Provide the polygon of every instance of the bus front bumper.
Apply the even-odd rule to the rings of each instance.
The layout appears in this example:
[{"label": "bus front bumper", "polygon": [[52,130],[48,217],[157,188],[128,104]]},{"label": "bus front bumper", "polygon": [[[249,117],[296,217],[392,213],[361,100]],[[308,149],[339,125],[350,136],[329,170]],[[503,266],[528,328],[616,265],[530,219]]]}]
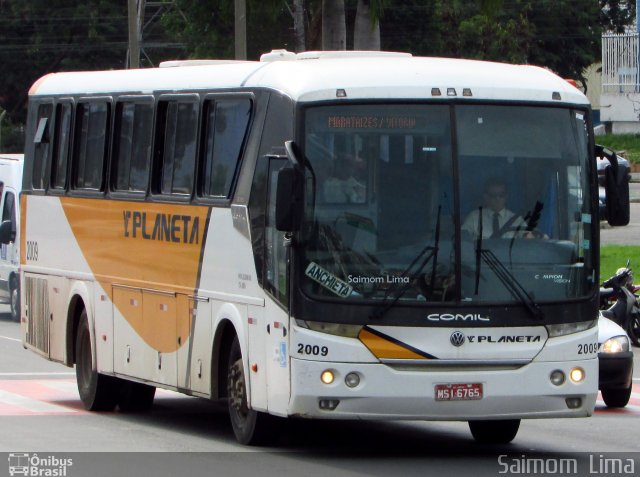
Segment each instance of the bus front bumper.
[{"label": "bus front bumper", "polygon": [[[367,364],[308,361],[291,358],[291,396],[288,414],[292,416],[332,419],[400,419],[423,420],[465,420],[531,418],[588,417],[593,413],[597,394],[598,359],[563,362],[532,362],[516,369],[493,369],[461,368],[436,371],[419,367],[395,367],[379,363]],[[436,385],[467,384],[477,389],[481,383],[482,398],[455,400],[436,400]],[[583,369],[586,377],[581,383],[573,383],[569,377],[569,371],[576,367]],[[549,377],[556,370],[564,371],[566,378],[562,385],[553,385]],[[350,373],[358,373],[359,384],[351,389],[345,382],[345,377]],[[334,379],[331,384],[323,384],[321,374],[328,370],[333,373]]]}]

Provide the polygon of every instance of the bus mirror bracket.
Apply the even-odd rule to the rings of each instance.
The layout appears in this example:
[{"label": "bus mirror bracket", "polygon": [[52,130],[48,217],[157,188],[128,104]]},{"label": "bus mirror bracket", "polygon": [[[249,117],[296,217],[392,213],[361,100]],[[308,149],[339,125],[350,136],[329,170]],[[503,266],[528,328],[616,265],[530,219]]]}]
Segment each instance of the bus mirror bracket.
[{"label": "bus mirror bracket", "polygon": [[276,196],[276,207],[275,214],[276,224],[276,229],[280,231],[291,232],[299,230],[303,212],[303,202],[304,196],[303,192],[304,178],[303,170],[299,160],[295,144],[291,141],[286,141],[285,147],[291,167],[285,167],[278,172]]},{"label": "bus mirror bracket", "polygon": [[610,225],[615,226],[623,226],[628,224],[630,220],[629,180],[629,168],[619,163],[615,153],[610,154],[603,152],[609,161],[609,165],[605,169],[605,184],[607,220]]}]

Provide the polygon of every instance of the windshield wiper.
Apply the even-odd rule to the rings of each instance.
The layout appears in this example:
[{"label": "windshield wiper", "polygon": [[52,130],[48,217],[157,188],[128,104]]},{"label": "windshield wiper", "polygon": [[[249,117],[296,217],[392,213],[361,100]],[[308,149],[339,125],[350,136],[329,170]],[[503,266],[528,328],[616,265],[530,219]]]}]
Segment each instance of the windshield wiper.
[{"label": "windshield wiper", "polygon": [[504,265],[494,253],[490,250],[481,250],[481,256],[510,293],[522,303],[526,307],[533,317],[540,320],[544,319],[544,315],[542,310],[516,278]]},{"label": "windshield wiper", "polygon": [[479,289],[480,274],[481,264],[482,240],[483,234],[483,222],[482,205],[478,209],[479,214],[478,215],[479,222],[478,223],[478,235],[476,241],[476,250],[475,248],[476,256],[476,260],[475,283],[475,295],[478,295]]},{"label": "windshield wiper", "polygon": [[[423,261],[405,283],[401,279],[402,287],[398,288],[388,289],[383,298],[380,306],[374,310],[370,316],[371,319],[379,319],[383,317],[389,309],[393,307],[407,290],[411,287],[414,281],[431,260],[434,259],[431,275],[431,281],[430,288],[433,287],[436,272],[437,256],[439,247],[440,229],[440,219],[441,205],[438,209],[435,233],[434,241],[434,245],[428,245],[419,252],[406,269],[400,274],[400,279],[406,277],[417,262],[424,256]],[[390,291],[395,291],[395,295],[390,303],[386,303],[389,298]]]}]

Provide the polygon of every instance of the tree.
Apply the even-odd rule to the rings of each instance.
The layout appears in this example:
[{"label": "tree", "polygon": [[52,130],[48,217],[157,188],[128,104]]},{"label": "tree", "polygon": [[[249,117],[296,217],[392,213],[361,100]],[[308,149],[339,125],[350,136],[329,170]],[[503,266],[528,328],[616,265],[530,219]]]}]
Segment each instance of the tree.
[{"label": "tree", "polygon": [[52,72],[79,69],[104,69],[124,66],[127,46],[126,0],[88,0],[79,3],[71,0],[5,0],[0,3],[0,43],[4,46],[0,51],[0,62],[3,66],[3,73],[0,77],[0,107],[6,110],[13,123],[23,123],[26,116],[27,92],[36,79],[45,74]]},{"label": "tree", "polygon": [[322,0],[322,50],[346,50],[346,30],[345,7],[344,0]]},{"label": "tree", "polygon": [[355,22],[354,23],[354,50],[381,50],[380,25],[380,20],[382,16],[384,7],[389,2],[382,0],[358,0]]}]

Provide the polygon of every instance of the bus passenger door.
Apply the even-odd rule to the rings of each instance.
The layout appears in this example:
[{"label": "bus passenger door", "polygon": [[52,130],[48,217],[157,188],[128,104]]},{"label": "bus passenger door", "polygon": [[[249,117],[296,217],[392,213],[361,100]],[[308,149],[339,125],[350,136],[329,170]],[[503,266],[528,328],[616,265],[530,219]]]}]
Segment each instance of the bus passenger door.
[{"label": "bus passenger door", "polygon": [[284,233],[275,229],[275,210],[277,178],[279,170],[287,165],[287,159],[279,157],[270,157],[269,161],[268,198],[267,202],[265,232],[265,285],[272,299],[267,299],[265,308],[266,320],[266,341],[268,408],[271,413],[286,415],[290,398],[289,321],[289,247],[286,247]]}]

